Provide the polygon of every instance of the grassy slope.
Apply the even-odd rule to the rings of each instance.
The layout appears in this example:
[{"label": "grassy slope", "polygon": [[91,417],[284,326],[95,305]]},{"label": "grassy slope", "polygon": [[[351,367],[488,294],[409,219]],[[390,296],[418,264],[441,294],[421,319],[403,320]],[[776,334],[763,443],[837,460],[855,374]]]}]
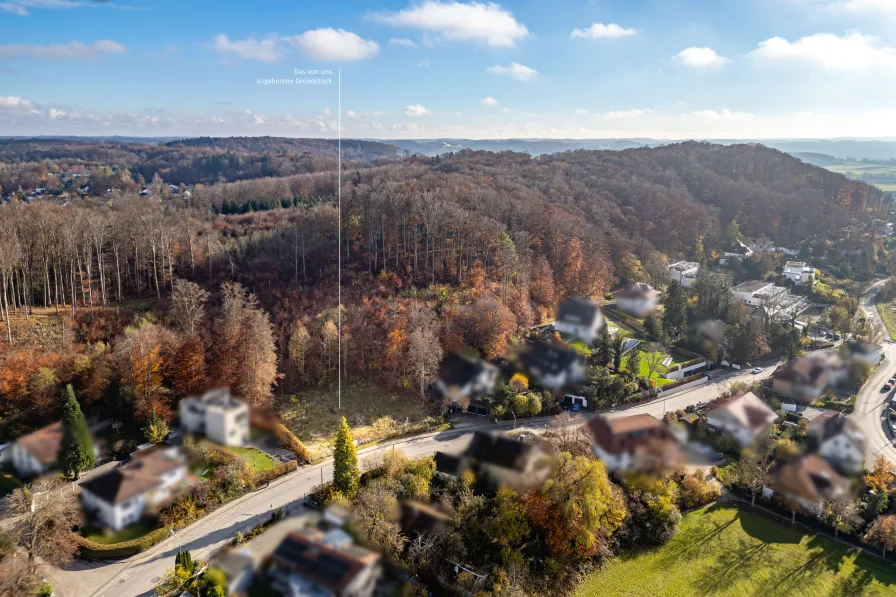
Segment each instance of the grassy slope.
[{"label": "grassy slope", "polygon": [[877,303],[876,307],[883,321],[886,326],[891,338],[896,338],[896,313],[895,313],[889,309],[894,303]]},{"label": "grassy slope", "polygon": [[615,558],[606,568],[587,577],[575,593],[577,597],[599,597],[658,595],[671,597],[710,596],[739,597],[756,596],[765,597],[802,596],[811,597],[896,595],[896,567],[873,556],[846,548],[827,539],[806,534],[748,510],[721,505],[694,511],[684,515],[680,533],[664,547]]},{"label": "grassy slope", "polygon": [[261,472],[269,470],[278,464],[278,462],[266,454],[255,448],[251,447],[240,447],[238,448],[226,448],[230,451],[249,463],[252,468],[255,472]]}]

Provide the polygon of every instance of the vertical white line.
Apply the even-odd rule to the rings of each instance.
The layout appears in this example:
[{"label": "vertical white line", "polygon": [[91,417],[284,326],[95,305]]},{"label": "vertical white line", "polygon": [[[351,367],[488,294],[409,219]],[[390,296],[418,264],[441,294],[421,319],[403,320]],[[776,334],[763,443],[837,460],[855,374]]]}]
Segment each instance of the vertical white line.
[{"label": "vertical white line", "polygon": [[342,364],[341,343],[341,241],[341,133],[341,69],[338,69],[338,74],[337,78],[338,86],[338,96],[337,100],[338,110],[338,144],[337,173],[337,185],[338,189],[337,198],[338,219],[337,248],[337,261],[338,269],[337,273],[338,295],[337,310],[338,332],[337,370],[338,382],[337,388],[338,404],[338,410],[341,410],[341,368]]}]

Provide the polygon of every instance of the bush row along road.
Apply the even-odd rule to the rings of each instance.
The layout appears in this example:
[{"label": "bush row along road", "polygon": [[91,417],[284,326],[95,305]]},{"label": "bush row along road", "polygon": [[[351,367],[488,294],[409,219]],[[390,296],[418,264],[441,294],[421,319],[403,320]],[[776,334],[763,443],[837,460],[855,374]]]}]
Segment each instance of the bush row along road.
[{"label": "bush row along road", "polygon": [[[237,531],[244,531],[270,516],[272,510],[286,507],[292,512],[300,508],[304,496],[323,480],[332,479],[332,459],[319,464],[306,466],[271,483],[269,487],[257,490],[223,506],[215,512],[178,532],[177,537],[171,537],[143,553],[122,561],[105,563],[76,561],[62,569],[47,567],[46,574],[58,597],[122,597],[154,595],[154,586],[173,565],[175,555],[180,548],[190,550],[195,558],[204,559],[231,540]],[[508,429],[514,427],[511,421],[495,425],[483,417],[480,424],[419,436],[365,449],[359,451],[359,458],[363,468],[364,461],[386,450],[400,450],[410,457],[431,454],[439,450],[452,453],[460,453],[469,442],[475,428]],[[715,399],[728,383],[735,380],[749,382],[767,378],[773,372],[774,366],[767,366],[763,372],[754,376],[748,372],[728,374],[702,386],[647,403],[613,411],[608,414],[614,416],[646,413],[660,419],[664,412]],[[545,428],[550,423],[550,416],[536,419],[522,420],[517,425],[537,429]],[[578,417],[584,423],[586,415]]]}]

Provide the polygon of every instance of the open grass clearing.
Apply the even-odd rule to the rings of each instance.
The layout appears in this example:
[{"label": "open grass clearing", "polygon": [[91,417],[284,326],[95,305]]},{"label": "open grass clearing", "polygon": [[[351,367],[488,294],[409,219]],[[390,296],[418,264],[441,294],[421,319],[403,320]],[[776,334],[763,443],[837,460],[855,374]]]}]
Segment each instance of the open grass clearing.
[{"label": "open grass clearing", "polygon": [[108,545],[140,538],[155,530],[159,527],[155,522],[148,519],[141,519],[141,520],[118,531],[107,531],[93,527],[85,527],[82,532],[83,536],[97,543]]},{"label": "open grass clearing", "polygon": [[227,447],[226,449],[248,463],[256,473],[267,471],[275,467],[279,463],[275,459],[254,447]]},{"label": "open grass clearing", "polygon": [[294,395],[282,401],[279,408],[281,421],[304,443],[311,453],[313,459],[330,453],[341,418],[345,417],[352,429],[353,436],[361,445],[397,436],[425,423],[437,414],[435,404],[408,393],[400,393],[382,389],[369,382],[354,381],[342,384],[341,410],[337,408],[337,390],[335,385],[325,389],[308,390]]},{"label": "open grass clearing", "polygon": [[662,547],[625,554],[612,560],[605,569],[589,575],[578,587],[575,597],[632,597],[646,595],[661,595],[669,597],[758,597],[775,596],[826,597],[835,595],[866,596],[896,595],[896,567],[869,554],[848,548],[825,538],[805,533],[747,509],[726,505],[716,505],[686,513],[682,519],[681,530],[674,539]]},{"label": "open grass clearing", "polygon": [[[666,373],[668,368],[662,365],[662,360],[667,357],[671,357],[672,361],[669,365],[670,368],[677,364],[690,360],[692,358],[674,350],[668,353],[660,352],[648,352],[642,350],[641,354],[640,369],[640,374],[647,379],[650,368],[647,362],[649,355],[655,355],[661,360],[649,378],[659,386],[665,385],[673,382],[674,380],[667,379],[661,376]],[[621,359],[621,368],[626,369],[630,353],[628,353]],[[642,340],[642,344],[638,346],[642,348],[646,347],[647,341]]]}]

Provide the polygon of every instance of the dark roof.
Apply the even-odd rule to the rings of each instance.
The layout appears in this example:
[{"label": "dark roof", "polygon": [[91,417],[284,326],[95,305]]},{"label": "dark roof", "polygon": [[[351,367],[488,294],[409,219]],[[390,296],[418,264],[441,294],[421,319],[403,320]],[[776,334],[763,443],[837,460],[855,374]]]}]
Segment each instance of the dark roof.
[{"label": "dark roof", "polygon": [[661,293],[653,288],[649,285],[644,283],[637,282],[628,285],[616,292],[615,295],[618,298],[647,298],[661,294]]},{"label": "dark roof", "polygon": [[597,304],[587,299],[579,297],[569,297],[560,304],[556,320],[576,325],[591,325],[600,314],[600,309]]},{"label": "dark roof", "polygon": [[230,549],[217,553],[210,562],[210,566],[217,568],[223,572],[228,581],[235,579],[247,569],[253,567],[253,561],[249,556]]},{"label": "dark roof", "polygon": [[402,533],[410,537],[431,534],[440,531],[452,520],[451,516],[439,511],[432,507],[422,503],[403,500],[400,504],[400,512],[399,525]]},{"label": "dark roof", "polygon": [[460,457],[442,452],[437,451],[434,457],[437,472],[457,476],[459,473],[461,461]]},{"label": "dark roof", "polygon": [[849,341],[846,343],[849,350],[854,353],[869,355],[881,350],[881,346],[870,342],[858,341]]},{"label": "dark roof", "polygon": [[160,476],[179,467],[185,466],[183,461],[154,446],[140,452],[128,464],[92,478],[82,483],[81,488],[93,494],[108,503],[115,504],[122,503],[135,496],[154,489],[160,486],[161,482]]},{"label": "dark roof", "polygon": [[809,433],[813,434],[819,442],[823,442],[830,438],[844,434],[855,444],[864,448],[865,442],[864,435],[856,424],[843,413],[836,411],[828,411],[817,417],[809,423]]},{"label": "dark roof", "polygon": [[494,435],[486,432],[476,431],[466,451],[466,455],[481,463],[491,464],[499,467],[521,471],[525,468],[525,464],[530,455],[534,450],[534,446],[502,435]]},{"label": "dark roof", "polygon": [[463,386],[472,381],[488,366],[482,361],[468,357],[458,353],[449,353],[441,362],[439,367],[438,376],[441,381],[447,385],[452,386]]},{"label": "dark roof", "polygon": [[566,370],[581,358],[578,352],[572,348],[564,348],[554,344],[538,342],[522,355],[522,361],[527,367],[538,370],[537,373],[541,375],[556,375]]},{"label": "dark roof", "polygon": [[332,547],[322,542],[323,534],[312,531],[296,531],[287,535],[275,550],[272,557],[280,566],[296,572],[316,583],[336,591],[340,590],[352,581],[366,566],[380,558],[374,552],[354,546],[349,549],[340,549]]}]

